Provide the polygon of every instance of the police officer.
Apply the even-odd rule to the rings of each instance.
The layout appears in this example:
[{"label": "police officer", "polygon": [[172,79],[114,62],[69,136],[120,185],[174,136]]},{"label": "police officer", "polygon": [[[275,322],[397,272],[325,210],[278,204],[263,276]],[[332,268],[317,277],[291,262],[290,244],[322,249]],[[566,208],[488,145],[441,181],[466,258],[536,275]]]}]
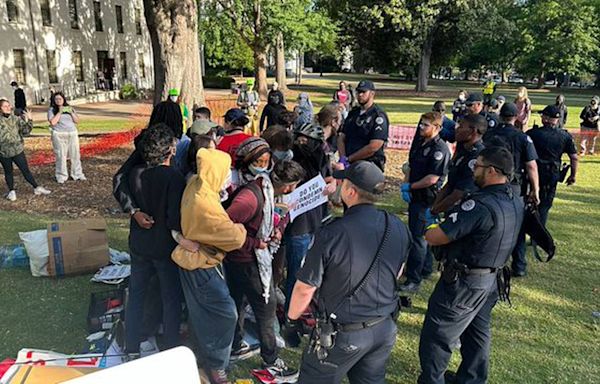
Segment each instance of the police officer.
[{"label": "police officer", "polygon": [[443,384],[445,372],[452,353],[452,349],[460,340],[462,361],[456,374],[456,383],[483,383],[487,381],[489,355],[491,339],[490,325],[491,311],[504,289],[498,289],[497,274],[501,273],[515,244],[524,212],[523,204],[509,184],[509,176],[513,171],[512,157],[505,148],[492,147],[481,150],[475,164],[474,179],[480,190],[468,197],[447,216],[444,222],[429,229],[425,236],[429,245],[437,246],[444,270],[430,298],[420,339],[419,352],[421,371],[418,384]]},{"label": "police officer", "polygon": [[442,123],[442,115],[437,112],[429,112],[421,115],[421,121],[418,131],[421,137],[420,144],[413,147],[409,154],[409,163],[410,169],[408,182],[401,185],[402,198],[409,204],[409,227],[412,234],[414,243],[407,264],[406,282],[399,288],[404,292],[415,292],[419,289],[421,280],[431,274],[433,269],[433,258],[423,237],[431,208],[448,172],[448,167],[450,160],[450,152],[447,145],[439,136]]},{"label": "police officer", "polygon": [[555,105],[548,105],[542,112],[542,127],[535,127],[526,133],[531,138],[539,156],[537,160],[540,188],[540,202],[538,208],[542,222],[545,224],[556,193],[556,188],[561,176],[561,158],[564,153],[568,155],[570,160],[570,176],[566,179],[567,185],[571,185],[575,183],[578,164],[578,160],[577,151],[572,136],[565,130],[560,128],[561,111],[559,107]]},{"label": "police officer", "polygon": [[359,160],[366,160],[376,164],[383,172],[386,160],[384,150],[384,145],[388,139],[389,121],[387,115],[378,105],[374,104],[375,92],[375,86],[370,80],[361,80],[356,88],[356,96],[359,106],[350,111],[338,135],[338,149],[340,157],[340,162],[346,166]]},{"label": "police officer", "polygon": [[[483,138],[484,146],[489,147],[496,146],[503,147],[511,153],[513,158],[513,163],[515,168],[513,177],[510,182],[516,192],[524,198],[529,200],[535,204],[539,204],[539,187],[537,163],[537,153],[532,141],[528,136],[515,127],[515,123],[518,111],[515,103],[505,103],[500,112],[502,123],[493,129],[488,129]],[[524,227],[519,235],[517,243],[513,252],[512,268],[513,276],[518,277],[525,276],[527,267],[525,243],[525,233]]]},{"label": "police officer", "polygon": [[487,129],[487,122],[483,116],[479,115],[467,115],[459,121],[456,131],[456,140],[460,144],[454,157],[451,162],[448,175],[448,181],[437,196],[434,204],[431,210],[434,215],[444,212],[453,207],[457,202],[461,201],[466,194],[474,192],[477,188],[473,178],[474,165],[479,154],[484,147],[482,137],[485,133]]},{"label": "police officer", "polygon": [[470,93],[465,102],[467,109],[467,114],[479,114],[483,116],[486,120],[488,124],[488,129],[492,129],[496,127],[499,123],[495,114],[491,114],[483,110],[483,96],[479,93]]},{"label": "police officer", "polygon": [[341,187],[341,198],[348,207],[343,217],[324,227],[318,232],[302,268],[298,273],[288,313],[290,321],[298,318],[308,306],[317,291],[319,319],[308,348],[304,351],[300,370],[299,383],[323,384],[338,384],[347,375],[350,383],[384,383],[386,362],[395,343],[397,330],[395,320],[399,306],[396,291],[396,281],[401,272],[411,244],[410,234],[406,226],[395,215],[379,210],[373,205],[383,191],[384,175],[378,167],[367,161],[356,161],[347,170],[334,172],[334,178],[343,179]]}]

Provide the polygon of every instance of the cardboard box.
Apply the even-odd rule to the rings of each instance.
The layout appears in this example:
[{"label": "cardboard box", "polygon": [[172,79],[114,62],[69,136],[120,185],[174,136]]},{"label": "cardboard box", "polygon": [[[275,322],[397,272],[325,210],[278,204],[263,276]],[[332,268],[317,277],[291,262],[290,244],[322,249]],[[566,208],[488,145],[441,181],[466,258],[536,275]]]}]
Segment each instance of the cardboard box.
[{"label": "cardboard box", "polygon": [[25,365],[19,367],[17,371],[7,382],[9,384],[57,384],[68,380],[77,378],[98,371],[98,368],[72,368],[48,366],[37,366]]},{"label": "cardboard box", "polygon": [[48,238],[49,256],[48,271],[49,275],[58,277],[95,272],[101,267],[109,263],[109,252],[106,220],[101,219],[89,219],[67,222],[55,222],[48,225]]}]

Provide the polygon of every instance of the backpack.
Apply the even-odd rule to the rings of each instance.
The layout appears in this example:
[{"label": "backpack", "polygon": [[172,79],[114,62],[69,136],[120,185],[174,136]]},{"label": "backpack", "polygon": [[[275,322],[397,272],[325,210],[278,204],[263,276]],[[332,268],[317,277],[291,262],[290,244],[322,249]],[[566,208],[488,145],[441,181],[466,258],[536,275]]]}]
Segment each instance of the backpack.
[{"label": "backpack", "polygon": [[230,194],[228,198],[221,204],[226,211],[230,207],[237,195],[242,191],[246,189],[250,189],[253,194],[254,194],[256,198],[258,203],[257,208],[252,217],[250,221],[254,220],[259,213],[262,212],[262,207],[264,204],[264,196],[261,188],[256,181],[252,182],[238,188]]}]

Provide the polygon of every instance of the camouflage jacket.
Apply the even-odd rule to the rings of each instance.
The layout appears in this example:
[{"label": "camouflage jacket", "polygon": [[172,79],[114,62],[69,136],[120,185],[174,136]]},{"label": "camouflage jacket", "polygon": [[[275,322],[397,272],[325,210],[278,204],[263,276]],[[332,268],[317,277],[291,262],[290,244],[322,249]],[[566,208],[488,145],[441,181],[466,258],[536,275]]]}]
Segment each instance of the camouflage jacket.
[{"label": "camouflage jacket", "polygon": [[33,122],[23,120],[23,119],[12,114],[6,117],[0,113],[0,157],[8,158],[9,157],[13,157],[24,151],[23,139],[23,135],[26,135],[30,133],[33,127]]}]

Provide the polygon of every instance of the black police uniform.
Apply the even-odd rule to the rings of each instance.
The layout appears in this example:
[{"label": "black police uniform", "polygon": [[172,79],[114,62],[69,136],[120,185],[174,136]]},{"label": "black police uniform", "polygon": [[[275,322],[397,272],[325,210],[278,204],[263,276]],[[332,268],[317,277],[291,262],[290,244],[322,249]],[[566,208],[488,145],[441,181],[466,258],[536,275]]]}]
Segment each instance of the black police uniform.
[{"label": "black police uniform", "polygon": [[[538,159],[537,151],[530,137],[519,130],[514,126],[510,124],[503,123],[495,129],[487,131],[483,138],[483,141],[486,147],[497,146],[505,148],[512,153],[515,170],[511,184],[515,190],[522,196],[526,196],[528,183],[526,176],[526,163]],[[526,254],[525,233],[523,229],[519,235],[517,243],[513,252],[512,268],[513,272],[520,274],[525,272],[527,265]]]},{"label": "black police uniform", "polygon": [[437,136],[428,142],[413,147],[409,155],[409,163],[410,167],[409,182],[413,183],[420,180],[430,174],[441,176],[436,184],[428,188],[416,190],[411,190],[411,201],[409,205],[409,228],[413,237],[413,244],[407,264],[406,278],[408,283],[420,284],[423,277],[432,273],[433,267],[433,257],[423,237],[426,225],[425,216],[425,211],[432,206],[438,192],[443,184],[446,177],[451,156],[447,144],[438,136]]},{"label": "black police uniform", "polygon": [[[445,269],[430,298],[420,339],[419,354],[422,372],[417,383],[426,384],[443,384],[445,372],[452,353],[452,349],[460,340],[462,361],[457,373],[457,383],[485,383],[487,379],[489,354],[491,337],[490,327],[491,311],[498,299],[497,274],[505,264],[515,244],[524,213],[523,203],[508,184],[501,184],[486,187],[468,197],[450,213],[440,227],[452,242],[440,248]],[[451,265],[462,271],[452,278],[446,273],[452,270]]]},{"label": "black police uniform", "polygon": [[552,206],[560,176],[561,163],[561,159],[563,152],[569,155],[578,154],[572,137],[566,130],[547,126],[535,127],[526,133],[531,139],[537,151],[539,157],[537,160],[540,189],[540,203],[538,207],[541,219],[544,224],[546,223],[549,211]]},{"label": "black police uniform", "polygon": [[335,310],[334,323],[337,329],[334,348],[330,349],[327,358],[321,363],[315,353],[306,350],[303,355],[300,372],[299,383],[339,383],[347,373],[350,383],[384,383],[385,367],[387,359],[395,342],[397,329],[392,315],[398,308],[398,298],[396,292],[396,278],[407,257],[411,243],[410,234],[406,226],[396,216],[389,214],[389,235],[371,277],[352,299],[345,298],[362,280],[371,265],[384,234],[385,224],[385,213],[369,203],[348,207],[343,217],[322,228],[317,234],[303,266],[297,275],[297,279],[318,289],[319,312],[327,317]]},{"label": "black police uniform", "polygon": [[472,193],[478,189],[474,182],[473,174],[475,162],[479,154],[484,148],[483,142],[479,139],[469,150],[462,145],[456,152],[454,157],[451,162],[448,174],[448,189],[449,193],[455,190],[459,190],[468,193]]},{"label": "black police uniform", "polygon": [[[345,134],[345,148],[346,156],[350,156],[369,144],[371,140],[379,140],[388,141],[389,129],[389,120],[386,113],[378,106],[374,104],[371,108],[363,112],[359,106],[350,111],[340,132]],[[383,172],[386,160],[384,151],[385,143],[373,156],[365,160],[372,162],[377,165]]]},{"label": "black police uniform", "polygon": [[483,111],[482,110],[479,114],[485,118],[488,124],[488,130],[494,129],[495,128],[500,124],[499,121],[498,115],[495,113]]}]

